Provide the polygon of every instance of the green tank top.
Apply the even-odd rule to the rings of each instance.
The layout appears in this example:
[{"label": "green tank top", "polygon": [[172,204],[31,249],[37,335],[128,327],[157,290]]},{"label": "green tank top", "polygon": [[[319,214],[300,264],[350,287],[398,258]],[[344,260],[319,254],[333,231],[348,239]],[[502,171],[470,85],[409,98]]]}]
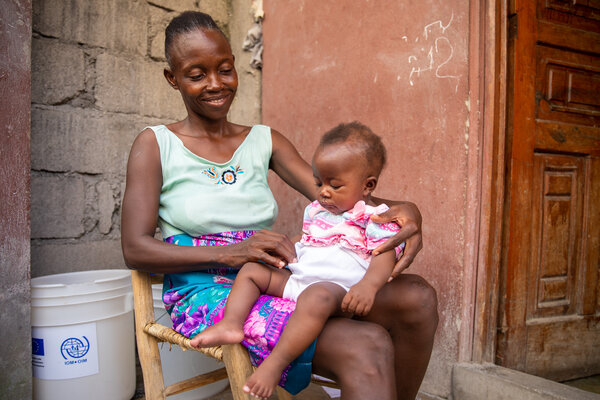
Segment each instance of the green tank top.
[{"label": "green tank top", "polygon": [[255,125],[227,163],[215,163],[198,156],[186,148],[181,140],[164,125],[150,127],[154,132],[159,146],[163,180],[160,197],[158,225],[164,238],[179,234],[194,236],[223,232],[246,230],[270,229],[275,221],[278,209],[275,200],[267,182],[267,176],[272,150],[271,132],[269,127],[262,125]]}]

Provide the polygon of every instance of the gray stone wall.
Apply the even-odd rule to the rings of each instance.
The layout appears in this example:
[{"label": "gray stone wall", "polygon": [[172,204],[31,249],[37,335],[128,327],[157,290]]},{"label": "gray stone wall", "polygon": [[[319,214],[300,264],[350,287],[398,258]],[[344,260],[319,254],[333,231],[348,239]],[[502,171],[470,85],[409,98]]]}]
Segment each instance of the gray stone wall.
[{"label": "gray stone wall", "polygon": [[185,113],[179,94],[167,85],[162,72],[165,65],[163,44],[165,27],[172,17],[185,10],[194,9],[210,13],[230,37],[238,65],[241,89],[230,115],[234,121],[248,124],[260,122],[260,72],[250,68],[241,46],[246,30],[252,23],[251,0],[229,0],[104,0],[100,1],[74,0],[33,0],[31,144],[31,277],[75,271],[124,267],[120,245],[120,206],[125,183],[126,164],[130,145],[135,137],[145,126],[175,121],[184,117]]}]

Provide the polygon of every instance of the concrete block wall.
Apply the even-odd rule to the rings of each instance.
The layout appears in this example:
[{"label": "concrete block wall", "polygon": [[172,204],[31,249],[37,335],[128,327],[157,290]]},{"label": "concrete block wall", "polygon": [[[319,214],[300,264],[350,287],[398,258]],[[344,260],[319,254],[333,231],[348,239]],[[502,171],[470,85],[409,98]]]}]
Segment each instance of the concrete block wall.
[{"label": "concrete block wall", "polygon": [[[129,149],[134,138],[147,125],[172,122],[186,116],[179,93],[170,88],[163,77],[164,59],[164,28],[172,18],[182,11],[192,9],[210,13],[229,36],[231,21],[236,20],[235,37],[230,38],[237,58],[246,59],[240,48],[245,34],[243,26],[252,24],[251,1],[211,0],[104,0],[91,2],[84,0],[33,0],[31,147],[31,277],[90,269],[124,268],[120,245],[120,211]],[[251,78],[250,89],[237,98],[232,114],[237,123],[257,123],[260,117],[260,73],[239,62],[238,70],[243,79]]]}]

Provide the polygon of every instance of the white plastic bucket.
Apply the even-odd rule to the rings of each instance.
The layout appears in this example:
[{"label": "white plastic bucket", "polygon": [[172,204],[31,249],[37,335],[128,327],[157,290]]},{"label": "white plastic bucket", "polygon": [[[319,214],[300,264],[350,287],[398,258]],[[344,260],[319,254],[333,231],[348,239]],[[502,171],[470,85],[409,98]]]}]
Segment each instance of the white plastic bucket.
[{"label": "white plastic bucket", "polygon": [[135,392],[135,345],[133,315],[133,299],[130,274],[129,270],[97,270],[44,276],[31,279],[31,306],[33,385],[33,400],[48,400],[69,398],[91,400],[130,400]]},{"label": "white plastic bucket", "polygon": [[[195,351],[183,351],[179,346],[175,345],[171,346],[167,343],[159,343],[159,349],[163,373],[163,380],[165,385],[169,385],[182,380],[194,377],[200,374],[206,373],[223,367],[223,364],[214,359]],[[167,397],[170,400],[197,400],[204,399],[220,392],[228,386],[228,380],[225,379],[214,383],[172,396]],[[155,320],[160,323],[167,326],[173,326],[168,314],[164,307],[162,300],[162,285],[152,285]]]}]

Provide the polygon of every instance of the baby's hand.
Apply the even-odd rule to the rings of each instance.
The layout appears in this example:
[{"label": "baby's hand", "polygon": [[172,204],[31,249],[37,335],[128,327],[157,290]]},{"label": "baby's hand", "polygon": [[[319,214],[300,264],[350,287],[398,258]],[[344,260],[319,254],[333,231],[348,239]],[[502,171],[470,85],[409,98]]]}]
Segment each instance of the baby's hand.
[{"label": "baby's hand", "polygon": [[347,294],[343,298],[341,306],[342,312],[348,312],[360,316],[366,316],[370,311],[373,305],[375,296],[377,290],[370,285],[360,282],[351,287]]}]

